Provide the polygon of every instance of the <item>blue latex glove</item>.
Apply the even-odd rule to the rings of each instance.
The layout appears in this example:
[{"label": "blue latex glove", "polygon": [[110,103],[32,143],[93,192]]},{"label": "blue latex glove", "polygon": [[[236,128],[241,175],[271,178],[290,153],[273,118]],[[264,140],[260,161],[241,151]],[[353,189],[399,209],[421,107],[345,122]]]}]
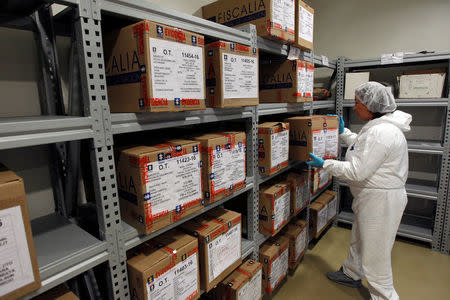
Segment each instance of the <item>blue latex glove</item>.
[{"label": "blue latex glove", "polygon": [[322,168],[324,163],[324,160],[322,158],[318,157],[311,153],[309,154],[312,159],[312,161],[308,161],[305,163],[313,167],[318,168]]},{"label": "blue latex glove", "polygon": [[339,134],[342,134],[343,133],[345,128],[345,124],[342,116],[340,116],[333,114],[329,114],[326,116],[332,116],[337,117],[338,117],[338,118],[339,122]]}]

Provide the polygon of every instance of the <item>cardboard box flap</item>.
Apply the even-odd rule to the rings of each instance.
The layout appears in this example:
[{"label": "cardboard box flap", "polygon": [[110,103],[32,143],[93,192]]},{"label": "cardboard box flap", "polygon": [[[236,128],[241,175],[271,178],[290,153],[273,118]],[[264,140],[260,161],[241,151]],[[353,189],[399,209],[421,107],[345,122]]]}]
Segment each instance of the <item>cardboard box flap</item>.
[{"label": "cardboard box flap", "polygon": [[6,169],[4,170],[0,170],[0,184],[3,184],[16,181],[21,183],[22,179],[12,171],[10,170],[6,170]]},{"label": "cardboard box flap", "polygon": [[268,194],[272,195],[276,193],[277,193],[278,196],[280,193],[283,194],[289,190],[290,186],[291,185],[287,182],[283,182],[285,181],[272,185],[268,186],[263,186],[261,190],[260,191],[265,194]]},{"label": "cardboard box flap", "polygon": [[320,203],[322,203],[324,206],[332,200],[335,196],[335,195],[323,192],[315,201],[315,202]]},{"label": "cardboard box flap", "polygon": [[228,224],[228,228],[230,228],[236,224],[241,222],[241,214],[234,211],[225,209],[220,207],[218,207],[206,213],[206,214],[216,219],[212,222],[217,222],[217,221],[221,222],[226,223]]},{"label": "cardboard box flap", "polygon": [[212,217],[203,215],[199,217],[198,217],[183,224],[182,227],[185,230],[189,233],[195,236],[199,236],[203,238],[206,238],[211,233],[220,228],[222,225],[212,221],[216,218]]},{"label": "cardboard box flap", "polygon": [[284,251],[288,246],[289,240],[286,238],[282,236],[278,236],[270,239],[264,243],[261,247],[260,253],[270,258],[271,259],[276,256],[278,256],[280,251]]},{"label": "cardboard box flap", "polygon": [[222,285],[223,285],[234,290],[240,289],[246,281],[247,281],[252,277],[256,275],[258,271],[262,269],[262,264],[252,259],[250,259],[242,264],[225,279],[222,281]]},{"label": "cardboard box flap", "polygon": [[310,209],[317,211],[319,211],[325,207],[325,205],[323,203],[317,202],[317,200],[310,205]]},{"label": "cardboard box flap", "polygon": [[159,263],[164,262],[162,261],[167,260],[167,265],[170,264],[171,260],[169,253],[158,248],[155,243],[151,241],[145,245],[139,246],[137,251],[141,251],[141,253],[129,259],[127,262],[128,265],[141,272],[145,272],[148,269]]},{"label": "cardboard box flap", "polygon": [[240,270],[246,272],[250,274],[250,277],[253,277],[262,267],[261,263],[258,262],[252,259],[249,259],[240,266],[239,266],[238,270]]},{"label": "cardboard box flap", "polygon": [[284,129],[286,129],[287,125],[286,123],[280,122],[265,122],[263,123],[258,125],[258,129],[259,128],[269,129],[275,127],[280,126]]},{"label": "cardboard box flap", "polygon": [[162,244],[166,247],[170,248],[171,249],[180,249],[190,245],[197,242],[196,238],[191,236],[176,229],[173,229],[166,233],[155,238],[155,242]]}]

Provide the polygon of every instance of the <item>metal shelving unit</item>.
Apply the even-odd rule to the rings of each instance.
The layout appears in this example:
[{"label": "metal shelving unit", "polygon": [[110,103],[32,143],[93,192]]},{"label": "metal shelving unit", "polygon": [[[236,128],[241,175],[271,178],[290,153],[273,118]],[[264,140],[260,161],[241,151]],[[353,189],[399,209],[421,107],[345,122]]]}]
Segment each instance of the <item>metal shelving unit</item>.
[{"label": "metal shelving unit", "polygon": [[[431,155],[437,155],[441,156],[441,163],[440,168],[437,173],[439,174],[439,182],[438,187],[413,184],[407,184],[406,188],[408,196],[435,202],[436,207],[433,219],[434,225],[432,229],[422,227],[418,219],[416,223],[413,216],[410,218],[409,223],[402,223],[398,231],[398,235],[430,243],[433,250],[448,254],[450,251],[449,230],[448,219],[450,215],[450,209],[448,193],[449,189],[449,142],[450,120],[450,83],[447,79],[446,98],[424,99],[396,99],[396,102],[399,107],[439,107],[445,110],[445,118],[442,125],[444,133],[441,142],[416,141],[408,141],[408,148],[409,152]],[[345,73],[347,69],[354,70],[383,68],[422,65],[433,63],[445,63],[447,66],[447,70],[450,70],[450,52],[442,52],[440,53],[430,53],[404,54],[403,62],[392,64],[382,64],[380,58],[357,60],[352,60],[341,57],[337,60],[337,100],[336,105],[338,114],[342,116],[343,108],[354,106],[354,100],[344,100],[344,91]],[[350,223],[353,221],[353,213],[342,211],[338,215],[337,222]],[[342,182],[336,182],[334,189],[339,192],[339,185],[347,185]],[[338,201],[340,201],[341,195],[339,194]],[[338,202],[338,210],[340,207],[340,202]]]}]

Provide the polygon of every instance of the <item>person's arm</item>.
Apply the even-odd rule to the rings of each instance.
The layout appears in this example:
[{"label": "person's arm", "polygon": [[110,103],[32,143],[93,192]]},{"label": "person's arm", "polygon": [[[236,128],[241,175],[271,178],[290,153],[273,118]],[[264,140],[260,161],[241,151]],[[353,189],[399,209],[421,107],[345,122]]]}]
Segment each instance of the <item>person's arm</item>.
[{"label": "person's arm", "polygon": [[355,151],[348,161],[325,160],[323,166],[325,170],[329,172],[332,176],[336,176],[342,179],[355,182],[363,181],[375,173],[375,172],[385,160],[388,154],[389,148],[389,142],[393,140],[388,137],[390,136],[389,132],[385,132],[378,128],[374,127],[367,134],[364,140],[360,141],[356,147],[352,150],[347,151]]},{"label": "person's arm", "polygon": [[353,144],[358,134],[354,133],[347,128],[345,128],[343,133],[340,134],[339,137],[344,143],[347,146],[349,146]]}]

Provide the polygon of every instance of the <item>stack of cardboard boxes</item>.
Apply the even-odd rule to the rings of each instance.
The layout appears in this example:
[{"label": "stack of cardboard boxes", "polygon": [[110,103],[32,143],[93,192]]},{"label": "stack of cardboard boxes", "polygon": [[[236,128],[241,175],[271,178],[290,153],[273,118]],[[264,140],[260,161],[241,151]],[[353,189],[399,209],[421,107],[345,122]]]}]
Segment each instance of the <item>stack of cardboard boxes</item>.
[{"label": "stack of cardboard boxes", "polygon": [[310,230],[310,236],[318,238],[335,217],[337,212],[337,192],[327,190],[315,201],[310,205],[310,213],[311,213],[309,226]]}]

